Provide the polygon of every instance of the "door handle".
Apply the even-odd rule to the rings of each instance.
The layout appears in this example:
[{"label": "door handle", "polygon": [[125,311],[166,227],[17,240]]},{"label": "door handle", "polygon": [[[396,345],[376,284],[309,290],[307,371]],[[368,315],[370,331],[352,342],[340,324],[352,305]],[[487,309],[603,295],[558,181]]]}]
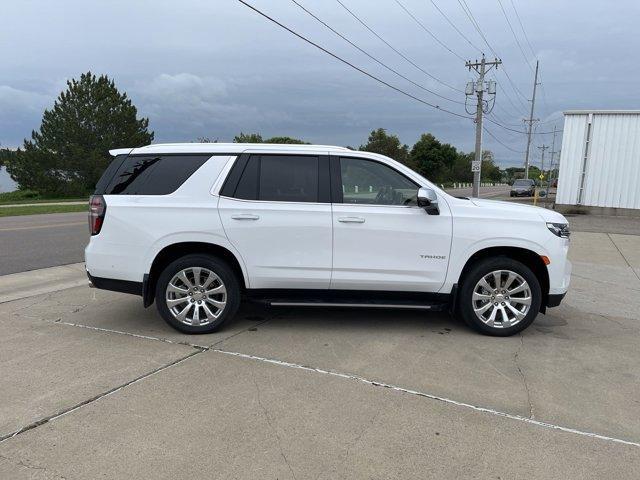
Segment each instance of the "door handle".
[{"label": "door handle", "polygon": [[237,215],[232,215],[231,218],[235,220],[257,220],[260,218],[259,215],[249,214],[235,214]]},{"label": "door handle", "polygon": [[365,219],[361,217],[340,217],[339,216],[338,221],[342,223],[365,223]]}]

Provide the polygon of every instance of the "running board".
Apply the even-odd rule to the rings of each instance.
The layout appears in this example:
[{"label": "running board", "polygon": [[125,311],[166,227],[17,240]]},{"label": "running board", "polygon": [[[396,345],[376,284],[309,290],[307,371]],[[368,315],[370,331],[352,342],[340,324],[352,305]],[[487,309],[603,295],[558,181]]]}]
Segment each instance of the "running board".
[{"label": "running board", "polygon": [[398,309],[412,309],[421,310],[442,311],[447,308],[447,304],[413,304],[391,303],[377,303],[361,302],[357,303],[329,302],[324,302],[320,301],[314,302],[300,302],[278,301],[268,301],[269,305],[274,306],[305,307],[332,307],[355,308],[375,308]]},{"label": "running board", "polygon": [[443,311],[449,308],[451,301],[451,294],[443,294],[420,292],[359,291],[349,290],[335,290],[269,289],[255,290],[250,289],[245,292],[244,298],[276,307],[331,307],[354,308],[405,309],[435,311]]}]

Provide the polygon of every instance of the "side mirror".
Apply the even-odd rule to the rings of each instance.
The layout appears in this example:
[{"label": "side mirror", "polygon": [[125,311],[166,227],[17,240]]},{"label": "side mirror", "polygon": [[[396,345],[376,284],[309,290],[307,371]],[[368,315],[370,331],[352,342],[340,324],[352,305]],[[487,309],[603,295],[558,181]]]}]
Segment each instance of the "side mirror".
[{"label": "side mirror", "polygon": [[434,190],[430,188],[422,187],[418,191],[417,198],[417,202],[420,207],[424,208],[428,215],[439,215],[438,198]]}]

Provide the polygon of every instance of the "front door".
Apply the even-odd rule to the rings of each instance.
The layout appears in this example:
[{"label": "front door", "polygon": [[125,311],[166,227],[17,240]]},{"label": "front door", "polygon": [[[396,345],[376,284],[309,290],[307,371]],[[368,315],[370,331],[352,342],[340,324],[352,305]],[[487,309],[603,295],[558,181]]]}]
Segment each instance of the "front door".
[{"label": "front door", "polygon": [[238,251],[245,263],[250,281],[250,288],[280,288],[329,289],[332,255],[331,207],[329,196],[328,158],[324,156],[302,155],[244,155],[237,160],[233,170],[228,178],[235,177],[234,186],[225,185],[218,204],[221,218],[228,239]]},{"label": "front door", "polygon": [[331,289],[437,292],[444,283],[448,266],[452,229],[452,220],[447,204],[440,200],[440,215],[428,215],[416,202],[419,185],[387,164],[369,159],[342,157],[333,159],[332,175],[340,177],[340,182],[334,181],[334,191],[339,184],[343,193],[334,196],[333,213],[334,253]]}]

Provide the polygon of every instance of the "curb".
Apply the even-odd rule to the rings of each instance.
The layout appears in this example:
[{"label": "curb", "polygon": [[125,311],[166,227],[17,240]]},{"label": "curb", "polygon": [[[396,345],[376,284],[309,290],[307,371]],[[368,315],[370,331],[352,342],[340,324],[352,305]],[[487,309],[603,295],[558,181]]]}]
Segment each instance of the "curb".
[{"label": "curb", "polygon": [[86,275],[84,262],[59,266],[0,276],[0,304],[20,299],[53,292],[70,288],[88,285],[88,280]]}]

